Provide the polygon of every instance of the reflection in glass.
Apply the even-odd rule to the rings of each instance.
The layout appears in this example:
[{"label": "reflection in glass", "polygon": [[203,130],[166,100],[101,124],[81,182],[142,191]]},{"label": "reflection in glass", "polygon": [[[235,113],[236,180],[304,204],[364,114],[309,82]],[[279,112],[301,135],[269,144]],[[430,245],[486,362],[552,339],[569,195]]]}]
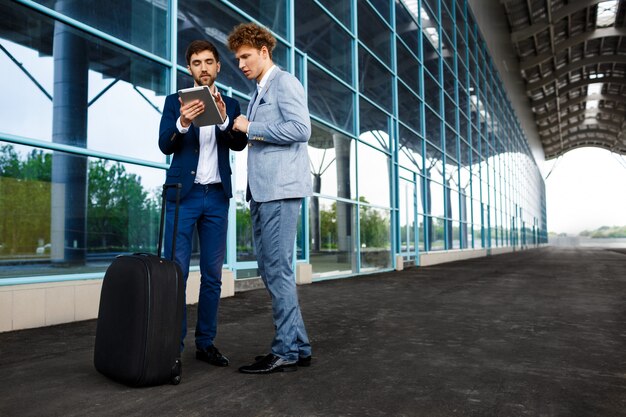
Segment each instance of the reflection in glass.
[{"label": "reflection in glass", "polygon": [[412,131],[400,124],[399,135],[399,146],[398,159],[400,164],[415,172],[421,173],[423,167],[422,152],[423,140]]},{"label": "reflection in glass", "polygon": [[96,0],[66,1],[50,0],[35,0],[39,3],[55,11],[72,18],[131,44],[139,48],[157,55],[168,58],[169,52],[167,40],[169,15],[167,2],[163,1],[128,0],[110,0],[106,1]]},{"label": "reflection in glass", "polygon": [[[309,258],[312,265],[314,277],[319,278],[354,273],[356,272],[356,262],[354,254],[355,249],[354,244],[354,204],[320,198],[317,206],[310,205],[310,254]],[[319,226],[313,223],[313,219],[319,219]]]},{"label": "reflection in glass", "polygon": [[422,128],[421,123],[421,102],[416,95],[403,85],[402,83],[398,82],[398,104],[399,116],[402,121],[418,132],[421,132]]},{"label": "reflection in glass", "polygon": [[[167,89],[167,67],[130,52],[15,4],[9,8],[0,7],[4,17],[0,23],[1,41],[6,50],[0,57],[4,80],[2,94],[12,98],[12,105],[3,107],[0,118],[3,133],[13,134],[68,145],[105,151],[116,149],[119,154],[159,162],[164,160],[156,145],[161,108]],[[28,78],[9,57],[9,55],[36,78],[38,85]],[[128,114],[132,114],[143,123],[128,123]],[[10,41],[23,42],[30,39],[25,46]]]},{"label": "reflection in glass", "polygon": [[[238,0],[235,5],[251,16],[252,16],[265,26],[282,37],[287,37],[287,4],[286,0]],[[198,6],[197,15],[206,14],[206,5],[201,3],[201,8]],[[191,4],[196,3],[186,0],[179,0],[178,3]],[[213,10],[219,10],[225,8],[220,5]]]},{"label": "reflection in glass", "polygon": [[388,125],[388,116],[372,105],[367,101],[360,98],[359,121],[360,140],[386,152],[390,152],[389,144]]},{"label": "reflection in glass", "polygon": [[440,218],[430,218],[431,232],[429,235],[430,240],[429,243],[429,250],[436,251],[445,249],[445,229],[444,220]]},{"label": "reflection in glass", "polygon": [[363,1],[358,1],[358,30],[359,39],[383,61],[389,66],[391,66],[390,58],[391,42],[390,30],[383,22],[379,16],[375,13],[367,3]]},{"label": "reflection in glass", "polygon": [[379,209],[360,204],[359,219],[360,217],[360,241],[361,263],[361,272],[377,268],[387,268],[391,266],[390,220],[390,210]]},{"label": "reflection in glass", "polygon": [[344,25],[351,30],[351,6],[352,0],[317,0],[322,4]]},{"label": "reflection in glass", "polygon": [[[82,156],[6,144],[0,147],[0,211],[4,214],[0,219],[0,259],[10,261],[0,268],[0,277],[31,275],[48,275],[104,271],[116,254],[131,252],[156,252],[160,207],[159,185],[163,179],[163,172],[159,170]],[[75,170],[82,170],[82,176],[61,176],[55,173],[54,162],[60,156],[67,159]]]},{"label": "reflection in glass", "polygon": [[397,33],[407,45],[410,50],[417,56],[419,56],[418,27],[416,19],[407,9],[404,1],[395,1],[396,13],[396,23]]},{"label": "reflection in glass", "polygon": [[317,123],[312,123],[312,136],[308,143],[308,151],[311,165],[310,167],[313,178],[313,192],[318,194],[341,197],[347,199],[356,199],[356,188],[355,174],[356,166],[354,141],[344,135]]},{"label": "reflection in glass", "polygon": [[[206,39],[215,45],[220,55],[221,69],[218,78],[218,82],[231,87],[246,94],[254,89],[254,82],[247,79],[240,70],[232,52],[227,48],[226,43],[228,35],[237,24],[247,21],[243,16],[216,0],[210,0],[199,2],[182,0],[178,2],[179,8],[179,16],[182,16],[183,21],[178,23],[178,35],[177,40],[178,54],[177,61],[180,66],[187,67],[185,56],[186,49],[190,42],[197,39]],[[274,62],[283,69],[289,70],[288,49],[279,39],[272,56]],[[274,14],[270,12],[272,22],[281,22],[281,11],[279,10],[274,21]],[[207,10],[219,10],[219,19],[213,13],[207,13]],[[249,1],[247,7],[252,7],[253,2]],[[276,26],[281,28],[284,24]]]},{"label": "reflection in glass", "polygon": [[309,109],[311,114],[317,116],[337,127],[348,132],[354,132],[354,122],[353,124],[354,107],[353,92],[313,64],[309,60],[308,67],[308,99]]},{"label": "reflection in glass", "polygon": [[363,48],[359,48],[359,91],[364,94],[390,112],[392,111],[392,77],[390,72],[386,70],[384,66]]},{"label": "reflection in glass", "polygon": [[358,167],[359,201],[386,207],[390,207],[390,165],[391,161],[389,156],[364,144],[359,144],[358,151],[359,162]]},{"label": "reflection in glass", "polygon": [[419,64],[416,55],[411,54],[400,40],[397,40],[396,44],[397,48],[396,50],[397,58],[397,74],[411,89],[417,93],[420,93],[419,82]]},{"label": "reflection in glass", "polygon": [[352,84],[352,37],[311,0],[302,0],[295,3],[295,26],[296,46],[349,84]]}]

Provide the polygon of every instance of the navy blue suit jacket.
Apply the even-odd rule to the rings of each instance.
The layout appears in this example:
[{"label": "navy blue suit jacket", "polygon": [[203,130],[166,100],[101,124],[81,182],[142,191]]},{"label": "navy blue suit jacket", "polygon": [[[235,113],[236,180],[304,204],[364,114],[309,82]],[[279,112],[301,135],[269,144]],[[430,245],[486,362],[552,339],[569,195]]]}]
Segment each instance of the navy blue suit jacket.
[{"label": "navy blue suit jacket", "polygon": [[[166,97],[159,132],[159,147],[164,154],[173,156],[170,167],[167,171],[166,178],[166,183],[182,183],[181,200],[187,194],[193,185],[195,178],[198,164],[200,148],[199,135],[199,129],[192,124],[187,133],[183,134],[178,131],[176,123],[180,115],[180,105],[177,94],[172,94]],[[231,170],[229,160],[229,149],[240,151],[247,146],[247,134],[240,132],[232,131],[233,122],[236,117],[240,115],[240,106],[237,100],[222,95],[226,108],[229,120],[229,125],[225,131],[221,131],[218,127],[214,126],[216,136],[218,157],[218,168],[224,192],[227,198],[232,198]],[[175,189],[169,189],[167,196],[167,200],[174,201],[176,193]]]}]

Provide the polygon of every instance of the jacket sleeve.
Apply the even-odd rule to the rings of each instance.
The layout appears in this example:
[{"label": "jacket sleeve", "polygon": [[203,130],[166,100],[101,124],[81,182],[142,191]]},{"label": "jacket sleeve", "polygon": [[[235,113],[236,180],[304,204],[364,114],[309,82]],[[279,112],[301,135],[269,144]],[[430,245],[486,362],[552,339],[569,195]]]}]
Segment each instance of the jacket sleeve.
[{"label": "jacket sleeve", "polygon": [[235,117],[236,118],[241,114],[239,102],[235,99],[231,99],[226,102],[227,106],[227,112],[229,119],[229,124],[225,131],[220,131],[218,138],[222,145],[226,146],[233,151],[242,151],[247,145],[248,140],[246,133],[235,131],[232,129]]},{"label": "jacket sleeve", "polygon": [[284,145],[291,144],[297,142],[307,142],[311,134],[311,125],[309,113],[304,90],[298,79],[290,74],[286,73],[277,80],[277,105],[282,116],[281,118],[268,122],[262,122],[252,121],[249,126],[248,131],[249,137],[263,137],[265,142]]},{"label": "jacket sleeve", "polygon": [[177,101],[177,97],[174,93],[166,98],[163,112],[160,123],[159,132],[159,148],[164,154],[169,155],[179,149],[183,142],[185,135],[179,132],[177,127],[176,122],[179,117],[179,102]]}]

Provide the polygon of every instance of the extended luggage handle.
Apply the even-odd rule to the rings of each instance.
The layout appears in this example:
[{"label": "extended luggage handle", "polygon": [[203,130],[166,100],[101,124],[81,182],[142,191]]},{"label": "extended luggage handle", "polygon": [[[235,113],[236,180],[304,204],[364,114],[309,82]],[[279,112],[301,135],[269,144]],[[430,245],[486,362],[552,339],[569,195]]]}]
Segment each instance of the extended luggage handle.
[{"label": "extended luggage handle", "polygon": [[175,256],[176,240],[178,226],[178,222],[180,199],[180,195],[182,187],[182,183],[170,183],[168,184],[163,184],[162,199],[162,204],[160,222],[159,238],[158,243],[157,256],[161,256],[163,236],[164,234],[164,223],[166,207],[166,200],[167,190],[170,188],[176,188],[176,201],[174,221],[173,237],[172,242],[171,260],[174,260]]}]

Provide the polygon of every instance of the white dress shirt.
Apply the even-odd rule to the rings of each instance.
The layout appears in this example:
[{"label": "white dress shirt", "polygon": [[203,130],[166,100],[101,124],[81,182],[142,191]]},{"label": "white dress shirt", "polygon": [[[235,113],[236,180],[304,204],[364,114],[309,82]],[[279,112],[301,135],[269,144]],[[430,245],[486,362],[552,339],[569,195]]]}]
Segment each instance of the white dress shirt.
[{"label": "white dress shirt", "polygon": [[[219,172],[217,147],[215,129],[215,124],[208,126],[203,126],[199,128],[199,141],[200,145],[198,165],[196,171],[195,183],[202,184],[212,184],[221,182],[221,178]],[[182,125],[179,117],[176,123],[179,132],[184,134],[188,131],[190,127],[184,128]],[[221,131],[225,131],[229,123],[228,114],[223,124],[217,126]]]}]

